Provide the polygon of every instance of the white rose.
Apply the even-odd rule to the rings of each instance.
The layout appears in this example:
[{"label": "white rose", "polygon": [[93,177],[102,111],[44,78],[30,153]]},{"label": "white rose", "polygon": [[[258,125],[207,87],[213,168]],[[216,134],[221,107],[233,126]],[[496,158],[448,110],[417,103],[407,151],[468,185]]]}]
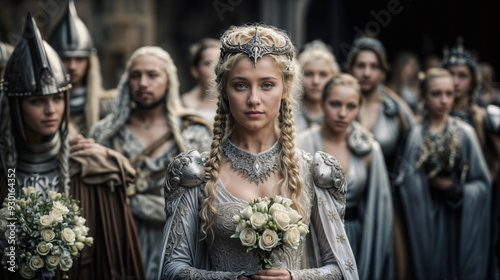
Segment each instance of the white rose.
[{"label": "white rose", "polygon": [[301,235],[304,236],[309,232],[308,226],[305,224],[300,224],[302,225],[298,226],[298,229]]},{"label": "white rose", "polygon": [[259,229],[266,225],[267,221],[267,215],[259,212],[255,212],[250,218],[250,221],[254,229]]},{"label": "white rose", "polygon": [[274,247],[276,247],[279,241],[279,238],[276,232],[272,230],[268,229],[266,229],[263,233],[259,240],[259,245],[260,249],[267,251],[271,251]]},{"label": "white rose", "polygon": [[263,213],[267,213],[268,211],[268,203],[266,201],[262,201],[257,203],[253,206],[256,208],[254,208],[255,210]]},{"label": "white rose", "polygon": [[237,232],[235,233],[239,233],[240,232],[247,227],[247,224],[245,220],[240,220],[240,221],[237,226],[235,231]]},{"label": "white rose", "polygon": [[68,271],[71,267],[73,263],[73,260],[69,257],[64,257],[60,259],[59,265],[62,271]]},{"label": "white rose", "polygon": [[86,237],[85,241],[83,242],[87,245],[89,245],[93,244],[93,237]]},{"label": "white rose", "polygon": [[44,241],[43,241],[38,244],[37,249],[38,254],[43,255],[41,256],[47,255],[52,247],[52,244],[48,243]]},{"label": "white rose", "polygon": [[240,238],[242,245],[247,246],[249,247],[254,245],[256,243],[257,237],[256,233],[253,229],[249,228],[245,228],[240,234]]},{"label": "white rose", "polygon": [[301,235],[297,226],[292,226],[284,233],[283,238],[283,242],[291,248],[296,249],[294,250],[298,249],[298,247],[300,240],[300,235]]},{"label": "white rose", "polygon": [[63,217],[60,211],[56,209],[52,209],[49,213],[49,214],[52,218],[54,222],[58,223],[62,221],[63,219]]},{"label": "white rose", "polygon": [[76,235],[76,241],[83,242],[86,240],[86,237],[82,235]]},{"label": "white rose", "polygon": [[24,263],[21,267],[20,274],[24,279],[32,279],[35,275],[35,271],[32,269],[31,269],[29,265],[25,264]]},{"label": "white rose", "polygon": [[31,269],[36,271],[37,270],[43,267],[44,263],[43,259],[40,256],[36,255],[30,258],[29,265]]},{"label": "white rose", "polygon": [[23,188],[23,191],[26,196],[28,196],[32,194],[35,194],[36,193],[36,189],[33,187],[25,187],[27,188]]},{"label": "white rose", "polygon": [[8,224],[6,220],[0,218],[0,235],[4,233],[7,229],[7,226]]},{"label": "white rose", "polygon": [[46,264],[50,267],[56,267],[59,263],[59,256],[55,255],[48,255],[45,259]]},{"label": "white rose", "polygon": [[82,232],[81,227],[77,226],[73,228],[74,234],[75,232],[76,237],[82,236]]},{"label": "white rose", "polygon": [[273,220],[276,225],[278,229],[282,230],[286,230],[289,226],[290,222],[290,217],[287,211],[276,211],[273,216]]},{"label": "white rose", "polygon": [[4,207],[0,209],[0,218],[6,219],[11,217],[10,214],[10,210],[9,212],[8,207]]},{"label": "white rose", "polygon": [[284,205],[286,207],[290,207],[293,203],[294,202],[290,199],[282,196],[277,195],[279,196],[276,196],[274,200],[278,203]]},{"label": "white rose", "polygon": [[75,240],[75,234],[73,230],[69,228],[64,228],[62,232],[61,237],[63,241],[69,244],[73,244]]},{"label": "white rose", "polygon": [[241,210],[240,215],[244,218],[249,220],[253,213],[252,207],[251,206],[247,206],[245,209]]},{"label": "white rose", "polygon": [[269,212],[272,216],[276,211],[280,210],[281,211],[285,211],[287,210],[286,207],[279,203],[272,203],[274,204],[270,207]]},{"label": "white rose", "polygon": [[59,210],[58,211],[62,214],[67,214],[69,213],[69,209],[64,205],[58,201],[53,201],[53,209]]},{"label": "white rose", "polygon": [[55,232],[50,229],[44,229],[41,233],[41,235],[43,239],[43,240],[48,241],[52,241],[55,237]]},{"label": "white rose", "polygon": [[75,242],[75,245],[78,250],[82,250],[84,248],[84,244],[81,242]]},{"label": "white rose", "polygon": [[238,214],[234,215],[233,215],[232,219],[233,223],[238,224],[239,224],[241,220],[241,216]]},{"label": "white rose", "polygon": [[302,217],[295,209],[289,208],[288,211],[290,218],[290,224],[295,224],[299,221],[300,221]]},{"label": "white rose", "polygon": [[83,226],[85,224],[86,220],[86,219],[80,216],[76,219],[76,225],[81,226]]},{"label": "white rose", "polygon": [[52,223],[53,222],[53,218],[51,216],[47,215],[44,215],[40,217],[40,224],[45,227],[49,227]]},{"label": "white rose", "polygon": [[86,236],[88,234],[89,228],[85,226],[77,226],[81,232],[81,236]]},{"label": "white rose", "polygon": [[48,197],[52,200],[56,200],[57,198],[57,192],[53,191],[49,191],[48,193]]}]

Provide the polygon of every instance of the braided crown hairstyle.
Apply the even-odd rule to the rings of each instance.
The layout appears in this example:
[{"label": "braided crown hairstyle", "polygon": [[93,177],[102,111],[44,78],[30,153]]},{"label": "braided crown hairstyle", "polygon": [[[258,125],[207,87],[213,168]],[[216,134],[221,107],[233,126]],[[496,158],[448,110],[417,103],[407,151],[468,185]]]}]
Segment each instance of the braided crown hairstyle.
[{"label": "braided crown hairstyle", "polygon": [[[278,182],[281,194],[292,199],[295,209],[300,212],[304,212],[299,200],[302,192],[302,183],[299,173],[298,159],[295,154],[294,145],[295,136],[292,109],[298,99],[301,92],[301,70],[295,59],[295,50],[293,46],[286,52],[277,54],[271,53],[264,56],[272,57],[276,62],[282,74],[284,85],[287,92],[286,97],[282,98],[279,114],[277,118],[280,133],[279,140],[280,151],[279,156],[281,160],[278,173],[281,178]],[[232,132],[234,125],[234,119],[230,112],[228,101],[223,98],[226,90],[228,73],[238,61],[244,58],[248,58],[247,54],[242,52],[224,53],[223,49],[220,59],[216,67],[216,78],[211,87],[211,93],[214,99],[218,100],[218,107],[214,125],[213,138],[209,158],[205,166],[207,182],[205,189],[205,197],[203,201],[200,215],[203,221],[202,232],[206,238],[217,217],[217,212],[214,206],[215,198],[215,189],[220,177],[219,173],[222,156],[222,143]],[[271,46],[281,47],[291,42],[285,32],[274,27],[262,25],[246,25],[242,26],[231,26],[220,38],[233,45],[244,44],[250,41],[256,30],[265,44]]]}]

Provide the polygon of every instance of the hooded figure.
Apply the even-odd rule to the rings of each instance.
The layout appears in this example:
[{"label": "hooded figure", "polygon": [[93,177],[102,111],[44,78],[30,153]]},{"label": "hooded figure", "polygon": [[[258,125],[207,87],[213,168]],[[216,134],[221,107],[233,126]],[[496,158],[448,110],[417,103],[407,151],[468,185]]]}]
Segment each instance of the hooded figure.
[{"label": "hooded figure", "polygon": [[62,59],[65,69],[70,75],[71,82],[73,86],[70,96],[70,137],[80,133],[86,136],[92,126],[109,113],[112,99],[114,96],[115,91],[104,91],[102,87],[102,77],[100,69],[100,64],[94,44],[88,29],[78,16],[73,1],[69,0],[66,13],[56,26],[48,42]]},{"label": "hooded figure", "polygon": [[[111,150],[102,148],[102,152],[86,156],[70,154],[70,145],[68,141],[69,97],[70,83],[61,61],[56,52],[42,39],[32,16],[28,14],[23,35],[8,61],[0,95],[0,108],[2,123],[0,129],[0,197],[2,201],[7,195],[8,189],[14,185],[16,192],[20,192],[22,188],[31,186],[42,192],[51,190],[61,192],[80,201],[81,215],[86,219],[89,230],[88,235],[94,238],[94,244],[83,249],[79,258],[75,260],[69,272],[70,279],[110,279],[119,275],[132,275],[137,279],[144,279],[144,269],[142,265],[137,236],[127,199],[136,173],[121,155]],[[50,271],[42,269],[38,272],[30,271],[38,279],[49,279],[53,277]],[[0,270],[0,279],[18,279],[20,275]],[[11,181],[13,171],[15,175],[15,183]]]}]

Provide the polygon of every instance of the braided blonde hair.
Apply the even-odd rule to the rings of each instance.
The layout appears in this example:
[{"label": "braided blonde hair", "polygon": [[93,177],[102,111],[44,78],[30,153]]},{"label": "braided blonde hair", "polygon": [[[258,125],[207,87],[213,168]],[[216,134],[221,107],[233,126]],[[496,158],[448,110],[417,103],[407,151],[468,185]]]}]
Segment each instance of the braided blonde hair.
[{"label": "braided blonde hair", "polygon": [[157,57],[162,63],[163,68],[166,72],[168,81],[168,92],[166,108],[167,110],[167,119],[175,140],[181,152],[182,152],[187,150],[187,146],[182,136],[178,121],[179,116],[185,113],[182,105],[181,105],[179,89],[179,82],[177,73],[177,69],[170,55],[166,51],[159,47],[155,46],[146,46],[138,49],[132,54],[127,63],[126,68],[126,73],[129,73],[131,67],[134,61],[140,56],[148,54]]},{"label": "braided blonde hair", "polygon": [[[294,208],[303,214],[304,210],[300,203],[303,185],[299,173],[298,159],[295,154],[295,138],[292,105],[295,105],[301,93],[301,70],[295,59],[295,50],[293,46],[289,52],[282,54],[265,54],[275,60],[281,72],[287,94],[281,102],[280,114],[277,118],[280,131],[279,143],[280,147],[279,155],[281,159],[278,170],[281,179],[277,183],[282,195],[292,199]],[[229,53],[222,57],[216,67],[216,78],[211,87],[211,96],[218,99],[218,107],[214,125],[213,138],[209,158],[205,166],[207,182],[205,189],[205,197],[202,203],[200,215],[203,222],[201,230],[205,238],[212,231],[211,227],[215,224],[217,217],[217,212],[214,206],[216,196],[215,192],[220,176],[219,171],[222,158],[222,143],[232,132],[234,125],[234,118],[230,113],[228,101],[223,98],[226,90],[228,73],[241,58],[249,57],[244,53]],[[221,40],[227,39],[230,44],[245,44],[254,36],[256,25],[245,25],[243,26],[232,26],[222,35]],[[289,39],[285,32],[271,26],[258,25],[257,30],[262,40],[269,46],[274,45],[281,48]]]}]

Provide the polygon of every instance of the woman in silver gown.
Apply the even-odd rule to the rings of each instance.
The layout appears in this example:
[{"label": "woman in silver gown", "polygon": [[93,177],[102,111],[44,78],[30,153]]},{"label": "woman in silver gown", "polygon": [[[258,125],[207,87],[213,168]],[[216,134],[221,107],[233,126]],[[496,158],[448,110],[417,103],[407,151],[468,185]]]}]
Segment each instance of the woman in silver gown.
[{"label": "woman in silver gown", "polygon": [[370,132],[360,126],[355,120],[360,108],[362,99],[359,85],[356,79],[348,74],[341,74],[336,76],[326,84],[322,98],[323,109],[325,113],[324,121],[321,127],[313,127],[298,136],[298,146],[307,152],[313,154],[318,151],[324,151],[338,159],[342,165],[347,175],[347,185],[345,225],[347,235],[356,259],[361,279],[391,279],[393,272],[392,264],[393,216],[391,193],[388,176],[380,146],[373,138]]},{"label": "woman in silver gown", "polygon": [[[213,90],[218,98],[218,109],[214,127],[214,135],[210,153],[200,156],[191,151],[179,155],[170,166],[166,179],[165,201],[168,220],[164,231],[162,268],[158,277],[164,279],[251,279],[318,279],[358,279],[356,263],[344,229],[345,194],[346,188],[345,176],[338,161],[325,153],[319,152],[312,156],[294,147],[294,130],[292,103],[300,90],[299,83],[300,69],[295,59],[295,50],[288,36],[282,31],[270,26],[255,25],[251,26],[231,27],[222,36],[222,55],[216,68],[216,84]],[[246,207],[249,202],[260,197],[273,197],[279,194],[293,200],[293,207],[305,217],[310,233],[301,242],[297,250],[285,246],[282,250],[273,250],[271,257],[276,267],[263,270],[238,239],[230,238],[235,232],[236,226],[232,221],[232,217]]]},{"label": "woman in silver gown", "polygon": [[429,69],[423,85],[423,94],[426,110],[422,122],[414,127],[409,135],[404,154],[405,162],[402,171],[396,181],[406,222],[410,255],[409,271],[412,279],[487,279],[488,263],[488,253],[490,249],[490,224],[491,182],[485,160],[482,155],[480,145],[472,127],[449,114],[454,102],[454,90],[453,79],[447,70],[439,68]]}]

